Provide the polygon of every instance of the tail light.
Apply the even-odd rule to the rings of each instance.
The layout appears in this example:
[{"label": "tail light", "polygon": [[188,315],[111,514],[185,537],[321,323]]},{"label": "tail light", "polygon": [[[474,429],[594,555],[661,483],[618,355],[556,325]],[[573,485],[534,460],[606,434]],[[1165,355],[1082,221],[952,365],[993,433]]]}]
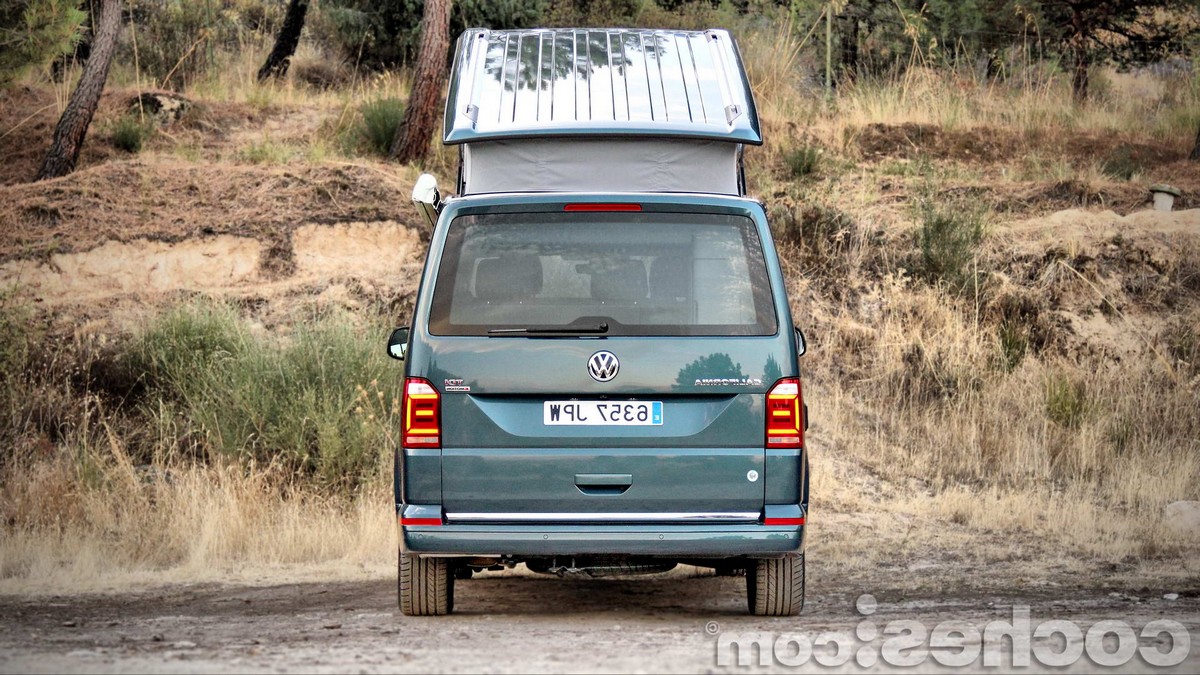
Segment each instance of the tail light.
[{"label": "tail light", "polygon": [[438,518],[408,517],[401,516],[400,521],[400,526],[438,526],[442,525],[442,520]]},{"label": "tail light", "polygon": [[806,523],[806,517],[792,518],[772,518],[768,517],[764,519],[763,524],[767,526],[804,526]]},{"label": "tail light", "polygon": [[799,448],[803,446],[803,426],[804,422],[802,414],[803,404],[801,385],[799,378],[786,378],[778,381],[767,394],[766,403],[766,448]]},{"label": "tail light", "polygon": [[403,448],[440,448],[440,395],[428,381],[421,378],[406,378],[403,400]]}]

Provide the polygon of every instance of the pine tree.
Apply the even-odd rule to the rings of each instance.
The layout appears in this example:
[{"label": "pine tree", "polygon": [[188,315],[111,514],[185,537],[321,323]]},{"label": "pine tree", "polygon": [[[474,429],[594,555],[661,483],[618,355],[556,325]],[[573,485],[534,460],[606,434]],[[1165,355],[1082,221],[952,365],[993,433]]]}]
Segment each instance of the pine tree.
[{"label": "pine tree", "polygon": [[10,1],[0,2],[0,87],[8,85],[27,69],[44,66],[56,57],[71,51],[81,38],[81,26],[88,16],[79,7],[78,0],[38,0]]},{"label": "pine tree", "polygon": [[295,53],[303,28],[310,0],[290,0],[287,9],[286,13],[274,46],[263,65],[257,73],[257,78],[260,82],[272,77],[277,78],[286,75],[292,57]]},{"label": "pine tree", "polygon": [[51,146],[35,178],[41,180],[66,175],[74,170],[86,134],[99,103],[115,48],[121,25],[121,0],[99,0],[100,8],[95,22],[91,53],[75,89],[72,93],[55,129]]},{"label": "pine tree", "polygon": [[395,159],[403,163],[409,163],[421,160],[426,156],[441,109],[441,96],[447,73],[446,56],[449,44],[449,25],[451,9],[451,0],[426,0],[421,25],[420,47],[412,91],[406,108],[404,118],[397,130],[390,154]]},{"label": "pine tree", "polygon": [[1089,70],[1098,59],[1109,57],[1126,64],[1156,60],[1184,50],[1188,40],[1195,32],[1194,21],[1187,24],[1172,22],[1170,10],[1195,10],[1200,7],[1200,0],[1042,0],[1041,9],[1045,22],[1044,37],[1064,43],[1071,61],[1073,94],[1077,101],[1086,100],[1090,92]]}]

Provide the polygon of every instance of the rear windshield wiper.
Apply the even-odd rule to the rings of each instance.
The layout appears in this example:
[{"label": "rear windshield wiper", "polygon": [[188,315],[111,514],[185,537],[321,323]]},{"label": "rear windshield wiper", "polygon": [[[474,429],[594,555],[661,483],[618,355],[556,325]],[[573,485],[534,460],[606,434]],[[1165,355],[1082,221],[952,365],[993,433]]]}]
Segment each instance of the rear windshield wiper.
[{"label": "rear windshield wiper", "polygon": [[494,328],[487,331],[489,335],[512,335],[535,334],[600,334],[609,332],[609,325],[606,321],[596,324],[588,324],[553,326],[533,326],[521,328]]}]

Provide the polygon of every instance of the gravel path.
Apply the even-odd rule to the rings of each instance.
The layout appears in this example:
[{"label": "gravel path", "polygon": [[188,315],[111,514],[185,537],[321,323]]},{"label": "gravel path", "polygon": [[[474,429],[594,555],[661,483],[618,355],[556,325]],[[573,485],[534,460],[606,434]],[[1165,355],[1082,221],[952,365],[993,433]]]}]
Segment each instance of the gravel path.
[{"label": "gravel path", "polygon": [[[876,638],[854,642],[850,651],[859,659],[887,664],[878,657],[890,621],[915,619],[931,631],[939,623],[954,619],[978,637],[988,622],[1013,619],[1013,605],[1029,605],[1034,626],[1051,619],[1074,621],[1084,631],[1101,619],[1128,622],[1138,633],[1150,621],[1167,618],[1186,626],[1193,644],[1187,659],[1172,670],[1154,669],[1136,655],[1123,670],[1200,672],[1200,594],[1186,592],[1175,598],[1055,589],[1005,596],[976,593],[916,596],[885,584],[875,592],[876,609],[856,592],[811,592],[803,616],[789,619],[760,619],[744,614],[744,578],[694,577],[680,572],[656,577],[616,579],[556,579],[517,573],[488,573],[457,584],[455,615],[435,618],[405,618],[396,610],[394,580],[264,586],[172,586],[129,594],[39,598],[0,598],[0,672],[336,672],[449,671],[722,672],[756,670],[819,672],[857,669],[856,662],[830,669],[816,661],[832,659],[832,646],[819,647],[803,666],[791,668],[801,641],[813,642],[825,631]],[[777,648],[762,667],[756,653],[746,655],[752,666],[737,666],[736,653],[719,645],[759,631]],[[924,671],[939,665],[929,656],[921,668],[899,668]],[[1096,670],[1086,658],[1070,670]],[[1142,647],[1156,648],[1153,640],[1141,639]],[[717,665],[723,649],[730,661]],[[971,669],[985,670],[977,658]]]}]

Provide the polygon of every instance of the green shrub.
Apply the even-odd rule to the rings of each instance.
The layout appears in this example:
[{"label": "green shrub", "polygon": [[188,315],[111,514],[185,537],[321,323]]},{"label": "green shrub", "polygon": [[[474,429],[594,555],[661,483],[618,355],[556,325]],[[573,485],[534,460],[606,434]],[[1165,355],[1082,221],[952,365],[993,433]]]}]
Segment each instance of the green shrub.
[{"label": "green shrub", "polygon": [[1175,321],[1164,330],[1161,337],[1165,344],[1167,353],[1175,363],[1176,366],[1189,376],[1200,373],[1200,334],[1197,334],[1194,314],[1193,317],[1187,317]]},{"label": "green shrub", "polygon": [[281,466],[302,475],[312,475],[328,487],[353,488],[375,471],[382,451],[387,448],[398,405],[398,393],[393,386],[395,372],[376,340],[364,339],[362,330],[343,317],[321,317],[285,338],[256,337],[229,306],[202,304],[181,308],[159,318],[135,342],[128,356],[132,365],[143,367],[152,396],[145,405],[161,404],[175,420],[183,420],[184,432],[212,453]]},{"label": "green shrub", "polygon": [[248,347],[249,339],[234,310],[226,305],[205,303],[176,308],[157,318],[134,342],[125,359],[131,368],[143,373],[150,387],[185,390],[175,384],[187,384],[195,373],[213,369],[218,363],[239,357]]},{"label": "green shrub", "polygon": [[41,67],[56,57],[71,52],[77,45],[81,36],[81,27],[87,16],[76,0],[34,0],[23,2],[0,2],[0,87],[7,86],[27,69]]},{"label": "green shrub", "polygon": [[935,202],[927,199],[920,211],[920,229],[917,237],[920,256],[918,270],[923,277],[934,283],[945,283],[958,290],[968,286],[973,276],[973,265],[977,249],[984,236],[984,212],[981,208],[954,202]]},{"label": "green shrub", "polygon": [[1115,415],[1109,419],[1105,435],[1106,439],[1111,445],[1114,453],[1118,456],[1124,455],[1129,448],[1134,445],[1137,438],[1139,426],[1136,420],[1124,415]]},{"label": "green shrub", "polygon": [[967,392],[979,391],[983,385],[982,373],[970,363],[963,361],[946,348],[923,344],[920,340],[913,340],[902,352],[900,362],[902,367],[889,373],[888,391],[896,391],[904,405],[917,409],[933,404],[951,402]]},{"label": "green shrub", "polygon": [[[0,382],[6,383],[24,368],[30,348],[29,324],[32,314],[28,306],[18,301],[14,289],[0,290]],[[5,386],[2,395],[8,392],[9,387]]]},{"label": "green shrub", "polygon": [[798,240],[806,257],[816,264],[830,264],[836,258],[845,254],[857,238],[859,226],[853,216],[831,205],[818,202],[804,205],[801,215],[801,232]]},{"label": "green shrub", "polygon": [[914,157],[889,160],[880,165],[880,172],[885,175],[912,177],[931,177],[936,174],[937,168],[933,163],[928,154],[920,153]]},{"label": "green shrub", "polygon": [[[274,2],[259,0],[234,0],[232,9],[236,12],[241,23],[249,30],[264,36],[274,37],[277,33],[284,17],[286,7],[286,3]],[[309,12],[314,11],[311,6]],[[227,7],[230,2],[226,1]]]},{"label": "green shrub", "polygon": [[44,359],[39,358],[39,347],[44,338],[44,327],[36,321],[33,306],[19,296],[14,288],[0,289],[0,449],[0,471],[29,446],[29,441],[35,437],[38,441],[56,430],[59,417],[54,405],[44,405],[45,400],[55,397],[60,379],[52,383],[37,380],[46,371]]},{"label": "green shrub", "polygon": [[1017,368],[1027,354],[1029,347],[1029,329],[1019,321],[1013,320],[1003,320],[999,326],[998,335],[1000,348],[1001,366],[1006,372],[1010,372]]},{"label": "green shrub", "polygon": [[[590,0],[583,2],[572,0],[551,0],[542,3],[546,7],[541,13],[544,17],[543,25],[561,27],[643,25],[641,21],[646,10],[652,8],[658,2],[644,2],[640,0]],[[674,2],[675,6],[666,10],[671,13],[685,14],[682,2]],[[689,10],[696,9],[689,6]]]},{"label": "green shrub", "polygon": [[1053,422],[1061,426],[1073,429],[1078,428],[1089,412],[1089,404],[1086,383],[1055,372],[1045,378],[1045,407],[1047,417]]},{"label": "green shrub", "polygon": [[1116,179],[1128,181],[1143,169],[1140,162],[1135,159],[1131,150],[1128,146],[1121,146],[1108,154],[1101,163],[1101,168],[1104,173]]},{"label": "green shrub", "polygon": [[343,87],[352,81],[353,73],[342,63],[329,59],[293,59],[290,68],[290,72],[298,83],[302,83],[316,91],[326,91]]},{"label": "green shrub", "polygon": [[252,142],[238,150],[237,158],[242,161],[254,164],[285,164],[300,154],[300,148],[264,136],[260,141]]},{"label": "green shrub", "polygon": [[386,98],[365,102],[361,108],[362,122],[359,133],[364,143],[371,152],[384,156],[388,155],[393,140],[404,116],[405,106],[403,101],[393,98]]},{"label": "green shrub", "polygon": [[121,63],[137,64],[142,78],[181,91],[217,65],[219,47],[242,48],[252,37],[246,20],[217,0],[164,1],[160,0],[128,0],[126,10],[131,19],[129,24],[137,35],[123,37],[115,60]]},{"label": "green shrub", "polygon": [[821,155],[821,149],[813,146],[804,145],[784,151],[783,158],[788,174],[791,178],[798,179],[814,174],[819,166]]},{"label": "green shrub", "polygon": [[139,153],[146,142],[155,132],[153,123],[140,120],[136,114],[126,114],[117,120],[113,127],[111,134],[111,139],[114,146],[121,150],[132,153]]},{"label": "green shrub", "polygon": [[788,259],[801,264],[818,284],[841,283],[861,262],[857,255],[864,248],[864,238],[869,237],[854,216],[843,210],[820,183],[806,186],[797,183],[787,187],[786,197],[772,202],[769,208],[768,217],[775,240],[783,248],[795,247],[794,252],[784,252]]},{"label": "green shrub", "polygon": [[[311,35],[330,43],[350,62],[371,68],[383,68],[414,62],[419,44],[419,27],[424,4],[421,0],[333,0],[313,18]],[[456,37],[469,27],[486,26],[494,29],[530,27],[543,24],[542,19],[547,0],[457,0],[451,7],[450,35]]]}]

